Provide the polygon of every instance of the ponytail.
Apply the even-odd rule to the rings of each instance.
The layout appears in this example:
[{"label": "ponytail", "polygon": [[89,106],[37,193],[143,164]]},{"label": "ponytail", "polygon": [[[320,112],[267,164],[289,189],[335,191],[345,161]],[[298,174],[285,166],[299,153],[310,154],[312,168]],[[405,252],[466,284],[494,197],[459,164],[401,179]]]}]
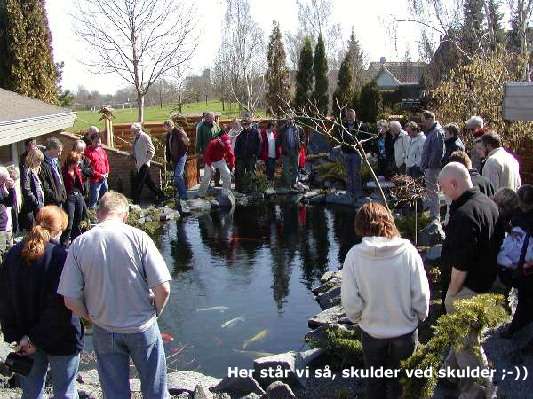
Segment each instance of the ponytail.
[{"label": "ponytail", "polygon": [[34,226],[27,236],[21,254],[24,261],[28,264],[30,264],[45,255],[44,254],[46,245],[57,233],[65,230],[67,226],[68,220],[67,214],[63,210],[56,206],[48,206],[41,208],[36,218],[36,222]]},{"label": "ponytail", "polygon": [[46,244],[50,241],[51,237],[51,233],[47,229],[40,225],[35,225],[27,236],[22,252],[22,257],[28,265],[34,261],[42,257],[44,254]]}]

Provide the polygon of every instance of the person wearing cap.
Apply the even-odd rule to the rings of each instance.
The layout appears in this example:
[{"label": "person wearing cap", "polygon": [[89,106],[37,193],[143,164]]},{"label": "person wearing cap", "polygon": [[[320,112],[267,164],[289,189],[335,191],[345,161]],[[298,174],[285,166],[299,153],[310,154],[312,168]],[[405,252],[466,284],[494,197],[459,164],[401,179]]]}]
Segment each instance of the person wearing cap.
[{"label": "person wearing cap", "polygon": [[132,124],[130,130],[134,138],[132,149],[132,157],[134,158],[137,171],[137,175],[135,181],[136,183],[133,190],[133,201],[138,205],[143,187],[146,184],[156,197],[156,202],[160,203],[164,201],[165,197],[161,189],[155,185],[151,177],[150,170],[150,164],[152,159],[155,154],[155,148],[149,135],[143,131],[141,123],[137,122]]},{"label": "person wearing cap", "polygon": [[234,151],[236,163],[235,164],[235,191],[242,192],[248,187],[244,187],[244,177],[253,178],[256,172],[255,166],[261,150],[261,143],[259,133],[256,129],[251,127],[251,115],[246,114],[242,120],[241,123],[243,129],[236,139]]},{"label": "person wearing cap", "polygon": [[108,190],[108,184],[107,180],[110,170],[107,153],[101,145],[98,127],[92,126],[88,130],[86,136],[89,144],[87,146],[84,153],[85,157],[89,160],[92,173],[91,177],[89,179],[89,208],[95,208],[98,201]]}]

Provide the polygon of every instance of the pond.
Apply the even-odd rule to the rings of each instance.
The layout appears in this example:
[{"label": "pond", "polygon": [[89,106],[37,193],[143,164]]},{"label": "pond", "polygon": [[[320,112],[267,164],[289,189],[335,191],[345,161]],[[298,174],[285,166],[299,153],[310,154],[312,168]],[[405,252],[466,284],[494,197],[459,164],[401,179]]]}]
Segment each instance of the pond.
[{"label": "pond", "polygon": [[307,319],[321,311],[311,291],[325,271],[338,269],[348,250],[358,241],[353,231],[353,209],[315,207],[287,202],[282,204],[270,204],[236,209],[233,214],[215,212],[197,217],[189,217],[166,225],[158,243],[173,277],[171,298],[159,323],[162,332],[170,335],[175,339],[165,345],[169,369],[194,369],[219,378],[226,375],[228,367],[251,368],[253,359],[262,355],[304,349],[305,345],[303,338],[307,330]]}]

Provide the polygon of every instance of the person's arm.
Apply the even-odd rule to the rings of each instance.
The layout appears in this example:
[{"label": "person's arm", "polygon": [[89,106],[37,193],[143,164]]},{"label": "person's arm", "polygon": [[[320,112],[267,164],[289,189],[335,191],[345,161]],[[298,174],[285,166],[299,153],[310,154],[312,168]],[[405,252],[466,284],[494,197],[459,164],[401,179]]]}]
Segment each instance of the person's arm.
[{"label": "person's arm", "polygon": [[342,271],[341,298],[341,302],[348,318],[355,323],[360,321],[363,308],[363,302],[361,296],[360,298],[356,279],[353,272],[353,261],[351,256],[347,256]]},{"label": "person's arm", "polygon": [[[45,204],[48,203],[52,203],[54,204],[59,202],[55,193],[51,186],[51,181],[47,178],[48,172],[48,167],[41,167],[41,172],[40,170],[39,176],[44,196],[44,200]],[[54,172],[50,170],[50,174]]]},{"label": "person's arm", "polygon": [[484,177],[491,183],[494,188],[499,187],[500,187],[499,182],[499,176],[500,176],[498,163],[496,162],[492,159],[487,159],[484,166],[483,167],[482,172],[482,176]]},{"label": "person's arm", "polygon": [[78,298],[66,297],[65,295],[64,300],[65,306],[70,310],[71,310],[74,315],[81,317],[87,320],[90,320],[90,315],[89,317],[88,311],[82,298]]},{"label": "person's arm", "polygon": [[467,272],[459,270],[454,267],[452,267],[450,282],[448,289],[448,294],[452,295],[450,296],[455,296],[462,289],[467,276]]},{"label": "person's arm", "polygon": [[416,249],[413,249],[413,254],[411,260],[414,264],[411,270],[411,301],[413,310],[418,316],[419,320],[424,321],[427,317],[429,312],[430,290],[423,262]]},{"label": "person's arm", "polygon": [[159,316],[161,315],[167,303],[170,296],[170,285],[168,281],[151,288],[154,294],[154,303],[156,310],[156,315]]}]

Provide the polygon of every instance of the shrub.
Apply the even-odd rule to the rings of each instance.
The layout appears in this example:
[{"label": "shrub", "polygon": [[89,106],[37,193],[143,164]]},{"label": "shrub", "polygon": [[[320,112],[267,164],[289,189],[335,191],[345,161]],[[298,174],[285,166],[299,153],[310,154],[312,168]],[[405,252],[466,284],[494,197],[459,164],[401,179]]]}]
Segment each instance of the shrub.
[{"label": "shrub", "polygon": [[342,330],[337,327],[329,327],[325,332],[326,339],[319,341],[311,341],[310,344],[312,348],[322,348],[325,352],[325,356],[328,361],[328,365],[334,370],[341,370],[349,366],[361,367],[363,363],[362,348],[359,332]]}]

